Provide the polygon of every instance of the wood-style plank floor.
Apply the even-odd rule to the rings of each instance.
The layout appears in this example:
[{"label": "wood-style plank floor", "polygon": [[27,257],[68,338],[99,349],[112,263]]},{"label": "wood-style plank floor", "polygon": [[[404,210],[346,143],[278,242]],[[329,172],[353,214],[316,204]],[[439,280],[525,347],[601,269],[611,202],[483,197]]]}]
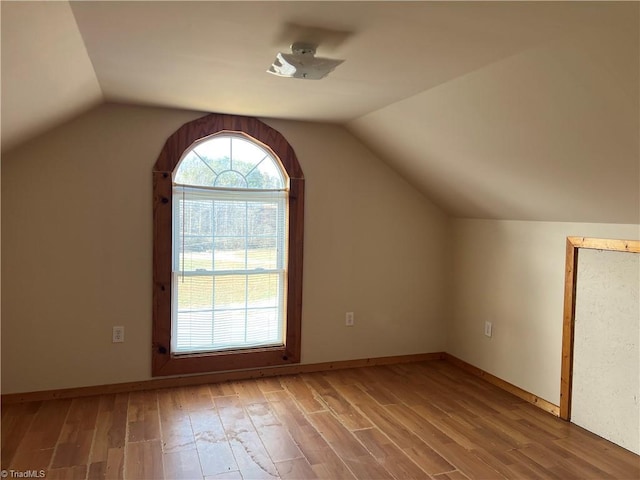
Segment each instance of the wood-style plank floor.
[{"label": "wood-style plank floor", "polygon": [[640,457],[571,424],[567,423],[443,361],[364,368],[122,394],[7,405],[2,412],[2,468],[16,471],[45,470],[47,479],[269,479],[426,479],[447,480],[516,478],[521,479],[640,479]]}]

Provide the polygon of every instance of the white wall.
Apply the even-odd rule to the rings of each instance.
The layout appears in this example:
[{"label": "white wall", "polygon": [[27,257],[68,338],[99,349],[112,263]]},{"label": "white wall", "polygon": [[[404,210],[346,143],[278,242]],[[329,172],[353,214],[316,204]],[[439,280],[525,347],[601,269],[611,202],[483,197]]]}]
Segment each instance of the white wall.
[{"label": "white wall", "polygon": [[[150,379],[152,257],[152,233],[151,170],[166,138],[181,125],[202,113],[115,105],[104,105],[3,156],[2,195],[2,393],[22,392],[143,380]],[[291,142],[306,177],[305,246],[302,333],[302,361],[308,363],[442,351],[446,342],[447,286],[443,280],[448,275],[450,226],[448,218],[340,126],[271,120],[267,121]],[[125,344],[111,344],[111,326],[125,325]],[[344,327],[344,312],[355,311],[355,327]]]},{"label": "white wall", "polygon": [[[453,221],[453,311],[448,333],[447,352],[468,362],[557,405],[560,398],[560,378],[565,256],[566,236],[580,236],[627,239],[640,239],[640,225],[591,224],[457,219]],[[483,335],[484,321],[493,322],[493,336],[489,338]]]},{"label": "white wall", "polygon": [[633,253],[580,249],[578,256],[576,291],[573,380],[571,411],[571,421],[635,453],[640,455],[640,352],[639,348],[640,320],[640,255]]}]

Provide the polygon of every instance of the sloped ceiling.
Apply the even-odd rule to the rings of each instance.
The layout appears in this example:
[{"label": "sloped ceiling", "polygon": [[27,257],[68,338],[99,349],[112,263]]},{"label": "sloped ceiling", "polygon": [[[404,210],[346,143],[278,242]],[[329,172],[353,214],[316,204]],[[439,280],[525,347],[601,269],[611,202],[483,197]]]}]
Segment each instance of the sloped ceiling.
[{"label": "sloped ceiling", "polygon": [[1,56],[2,66],[1,85],[2,91],[1,102],[2,152],[102,102],[102,92],[78,29],[69,2],[1,2]]},{"label": "sloped ceiling", "polygon": [[[640,223],[640,172],[638,147],[638,3],[588,2],[85,2],[2,2],[2,151],[100,102],[107,101],[343,124],[430,198],[452,215],[464,217]],[[319,55],[347,59],[326,80],[314,81],[282,79],[264,73],[277,54],[295,40],[320,40]],[[322,33],[308,27],[336,30],[343,34]]]},{"label": "sloped ceiling", "polygon": [[616,14],[588,26],[588,30],[556,38],[351,121],[348,126],[417,187],[455,217],[615,223],[640,223],[640,165],[638,5],[627,4],[637,13],[631,16],[623,7]]}]

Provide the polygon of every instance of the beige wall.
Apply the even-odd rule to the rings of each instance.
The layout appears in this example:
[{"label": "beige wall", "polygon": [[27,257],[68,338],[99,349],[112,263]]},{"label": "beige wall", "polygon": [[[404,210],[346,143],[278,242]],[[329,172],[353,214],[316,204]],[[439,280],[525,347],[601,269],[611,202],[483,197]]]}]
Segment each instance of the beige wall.
[{"label": "beige wall", "polygon": [[[280,120],[266,121],[286,136],[296,151],[307,178],[303,315],[303,363],[308,363],[445,350],[554,403],[559,403],[560,348],[566,235],[637,239],[640,235],[639,225],[588,224],[449,219],[341,127]],[[2,157],[2,392],[9,393],[143,380],[150,379],[151,293],[151,169],[166,138],[181,125],[201,113],[105,104]],[[111,326],[126,326],[125,344],[111,344]],[[344,312],[355,311],[355,327],[344,326]],[[493,338],[483,337],[484,321],[493,321]]]},{"label": "beige wall", "polygon": [[[105,104],[2,157],[2,393],[10,393],[144,380],[150,379],[151,307],[151,245],[152,241],[151,170],[166,138],[182,124],[203,114],[189,112]],[[343,129],[338,126],[270,120],[270,124],[286,136],[296,151],[307,179],[303,305],[302,358],[305,363],[439,351],[444,350],[447,312],[447,290],[449,219]],[[125,325],[125,344],[111,344],[111,326]],[[344,312],[355,311],[355,327],[344,327]]]},{"label": "beige wall", "polygon": [[[448,333],[447,352],[549,401],[559,404],[565,249],[566,236],[584,236],[605,238],[640,239],[640,225],[630,225],[477,220],[453,220],[453,311]],[[493,322],[493,336],[489,338],[483,335],[484,321]]]}]

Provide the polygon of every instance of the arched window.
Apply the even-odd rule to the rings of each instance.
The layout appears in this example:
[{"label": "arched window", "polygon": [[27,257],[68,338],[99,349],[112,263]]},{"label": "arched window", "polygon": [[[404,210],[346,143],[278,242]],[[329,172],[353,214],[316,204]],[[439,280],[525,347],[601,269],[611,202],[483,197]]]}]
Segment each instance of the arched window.
[{"label": "arched window", "polygon": [[303,199],[304,178],[292,148],[279,133],[258,120],[246,117],[212,114],[185,125],[168,139],[154,169],[154,242],[153,375],[165,375],[248,368],[300,362],[300,339]]}]

